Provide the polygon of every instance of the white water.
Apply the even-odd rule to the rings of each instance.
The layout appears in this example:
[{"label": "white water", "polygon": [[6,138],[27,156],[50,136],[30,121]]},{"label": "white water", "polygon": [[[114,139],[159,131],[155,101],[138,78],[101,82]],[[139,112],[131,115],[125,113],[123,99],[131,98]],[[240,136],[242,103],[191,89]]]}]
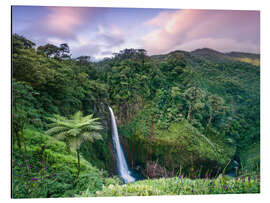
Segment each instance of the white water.
[{"label": "white water", "polygon": [[113,111],[110,106],[109,108],[111,117],[112,127],[112,137],[116,154],[117,164],[118,172],[119,176],[124,180],[125,183],[135,182],[135,178],[131,176],[131,172],[129,171],[127,163],[122,149],[120,144],[117,127],[116,121],[114,115]]}]

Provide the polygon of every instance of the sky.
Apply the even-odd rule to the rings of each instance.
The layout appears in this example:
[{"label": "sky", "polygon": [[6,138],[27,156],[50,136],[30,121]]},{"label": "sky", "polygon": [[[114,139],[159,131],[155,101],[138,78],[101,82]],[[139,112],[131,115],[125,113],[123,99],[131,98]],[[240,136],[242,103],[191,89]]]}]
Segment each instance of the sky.
[{"label": "sky", "polygon": [[94,59],[99,60],[105,57],[111,57],[112,53],[116,53],[126,48],[141,48],[146,50],[149,55],[162,54],[169,53],[170,51],[179,50],[191,51],[200,48],[209,48],[223,52],[237,51],[255,53],[260,53],[260,15],[259,11],[228,10],[198,10],[176,9],[122,8],[77,7],[56,7],[34,6],[12,6],[12,32],[22,35],[37,44],[37,46],[49,43],[56,45],[63,43],[68,43],[73,58],[84,55],[90,56]]}]

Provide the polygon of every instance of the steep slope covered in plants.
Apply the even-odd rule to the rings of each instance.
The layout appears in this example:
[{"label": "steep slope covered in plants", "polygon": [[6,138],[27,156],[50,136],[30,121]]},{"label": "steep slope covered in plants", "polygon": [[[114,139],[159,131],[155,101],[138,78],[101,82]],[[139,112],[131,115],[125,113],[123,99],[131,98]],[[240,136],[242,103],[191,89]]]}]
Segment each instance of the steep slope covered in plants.
[{"label": "steep slope covered in plants", "polygon": [[[259,56],[245,53],[231,53],[227,54],[208,49],[202,49],[191,52],[181,51],[176,51],[163,55],[149,56],[144,49],[125,49],[116,54],[111,58],[104,59],[98,62],[92,62],[90,56],[83,56],[72,58],[67,44],[62,44],[58,46],[48,44],[37,48],[34,43],[21,36],[14,34],[12,38],[13,45],[12,66],[13,73],[12,78],[12,135],[13,141],[12,146],[14,162],[14,172],[22,171],[27,179],[13,178],[13,191],[20,191],[20,185],[26,188],[24,193],[14,193],[14,197],[31,197],[37,189],[43,192],[40,196],[73,196],[80,195],[78,185],[84,176],[75,182],[78,165],[78,158],[82,158],[81,173],[97,178],[98,183],[86,181],[87,186],[82,188],[93,195],[97,190],[101,190],[102,184],[106,184],[107,173],[111,177],[116,174],[116,167],[111,135],[110,117],[108,107],[112,105],[119,129],[120,139],[127,157],[128,164],[133,170],[140,171],[145,177],[154,178],[174,176],[180,173],[192,179],[204,177],[214,177],[221,173],[228,173],[235,172],[233,160],[238,161],[253,172],[258,173],[260,157],[259,153],[260,139],[260,68],[258,63],[251,63],[247,60],[259,60]],[[68,120],[79,110],[83,116],[91,115],[99,120],[103,129],[96,129],[103,139],[93,142],[84,140],[77,149],[77,161],[74,152],[69,155],[63,143],[58,150],[54,143],[52,137],[45,136],[45,132],[50,129],[51,118],[57,114]],[[43,161],[42,154],[52,148],[48,160],[56,171],[62,169],[67,172],[65,180],[61,177],[58,184],[64,184],[66,189],[56,188],[54,192],[46,190],[47,184],[36,184],[36,175],[41,177],[41,173],[45,172],[39,163]],[[69,132],[68,136],[78,134],[75,128]],[[49,177],[50,184],[57,180]],[[28,166],[33,167],[33,172],[29,171]],[[68,147],[68,139],[64,140]],[[20,169],[20,163],[25,167]],[[82,196],[87,194],[82,191]],[[26,180],[27,185],[22,184]]]}]

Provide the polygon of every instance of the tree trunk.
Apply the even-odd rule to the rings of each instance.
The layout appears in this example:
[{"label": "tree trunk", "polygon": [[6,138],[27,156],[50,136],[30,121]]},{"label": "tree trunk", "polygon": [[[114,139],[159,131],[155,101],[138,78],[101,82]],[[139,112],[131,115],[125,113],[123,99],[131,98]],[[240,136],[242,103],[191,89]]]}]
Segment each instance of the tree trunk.
[{"label": "tree trunk", "polygon": [[212,120],[212,118],[213,117],[211,113],[208,121],[207,128],[206,128],[207,130],[210,125]]},{"label": "tree trunk", "polygon": [[20,151],[21,149],[21,143],[20,138],[18,134],[18,132],[16,129],[15,134],[17,140],[17,144],[19,148]]},{"label": "tree trunk", "polygon": [[66,151],[69,153],[71,153],[70,145],[70,141],[67,137],[66,144]]},{"label": "tree trunk", "polygon": [[79,178],[80,172],[80,158],[79,149],[76,150],[77,152],[78,165],[77,168],[78,169],[77,176],[77,180]]},{"label": "tree trunk", "polygon": [[132,144],[132,169],[134,166],[134,161],[135,147],[135,141],[133,141]]},{"label": "tree trunk", "polygon": [[151,131],[150,144],[150,148],[148,158],[148,160],[151,160],[152,154],[152,143],[154,139],[154,124],[153,117],[152,115],[151,126]]},{"label": "tree trunk", "polygon": [[212,115],[211,113],[208,121],[208,126],[210,126],[212,119]]},{"label": "tree trunk", "polygon": [[189,107],[187,119],[189,122],[190,118],[192,109],[191,104]]},{"label": "tree trunk", "polygon": [[21,134],[24,145],[24,151],[27,152],[26,148],[26,144],[25,141],[23,127],[21,130]]},{"label": "tree trunk", "polygon": [[208,134],[208,129],[211,123],[213,117],[211,113],[210,115],[207,126],[206,127],[206,132],[204,133]]}]

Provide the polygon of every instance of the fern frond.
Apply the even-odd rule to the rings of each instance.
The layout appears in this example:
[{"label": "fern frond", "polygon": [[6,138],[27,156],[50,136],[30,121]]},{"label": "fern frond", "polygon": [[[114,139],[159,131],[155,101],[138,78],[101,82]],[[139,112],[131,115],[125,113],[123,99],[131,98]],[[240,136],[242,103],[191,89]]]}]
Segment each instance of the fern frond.
[{"label": "fern frond", "polygon": [[78,135],[80,132],[80,130],[76,128],[72,128],[74,129],[70,129],[67,133],[72,136],[74,137],[78,136]]},{"label": "fern frond", "polygon": [[83,115],[81,111],[79,111],[75,113],[71,118],[72,120],[76,121],[80,121],[82,119]]},{"label": "fern frond", "polygon": [[93,136],[95,140],[103,140],[103,139],[100,133],[94,132],[92,132]]},{"label": "fern frond", "polygon": [[90,132],[84,132],[81,136],[83,137],[81,138],[85,141],[88,141],[93,142],[94,140],[94,139]]},{"label": "fern frond", "polygon": [[93,118],[93,114],[83,117],[83,113],[79,111],[76,113],[69,119],[59,115],[55,115],[47,119],[52,122],[48,126],[48,127],[52,128],[45,132],[47,133],[45,134],[54,135],[55,140],[56,139],[61,140],[65,138],[69,139],[65,139],[66,145],[75,150],[79,148],[83,141],[87,140],[92,142],[95,140],[102,140],[102,136],[98,133],[94,131],[102,130],[103,126],[98,122],[99,118]]},{"label": "fern frond", "polygon": [[85,132],[81,135],[84,140],[87,141],[93,142],[95,140],[101,140],[103,139],[101,135],[99,133],[95,132]]},{"label": "fern frond", "polygon": [[103,129],[103,126],[99,125],[84,125],[86,126],[82,126],[82,130],[84,131],[88,131],[101,130]]},{"label": "fern frond", "polygon": [[68,130],[69,128],[61,126],[57,126],[55,127],[54,127],[46,131],[45,133],[49,135],[54,135]]},{"label": "fern frond", "polygon": [[59,133],[54,135],[53,137],[58,140],[62,140],[68,136],[67,131],[63,131],[65,132],[61,132]]}]

